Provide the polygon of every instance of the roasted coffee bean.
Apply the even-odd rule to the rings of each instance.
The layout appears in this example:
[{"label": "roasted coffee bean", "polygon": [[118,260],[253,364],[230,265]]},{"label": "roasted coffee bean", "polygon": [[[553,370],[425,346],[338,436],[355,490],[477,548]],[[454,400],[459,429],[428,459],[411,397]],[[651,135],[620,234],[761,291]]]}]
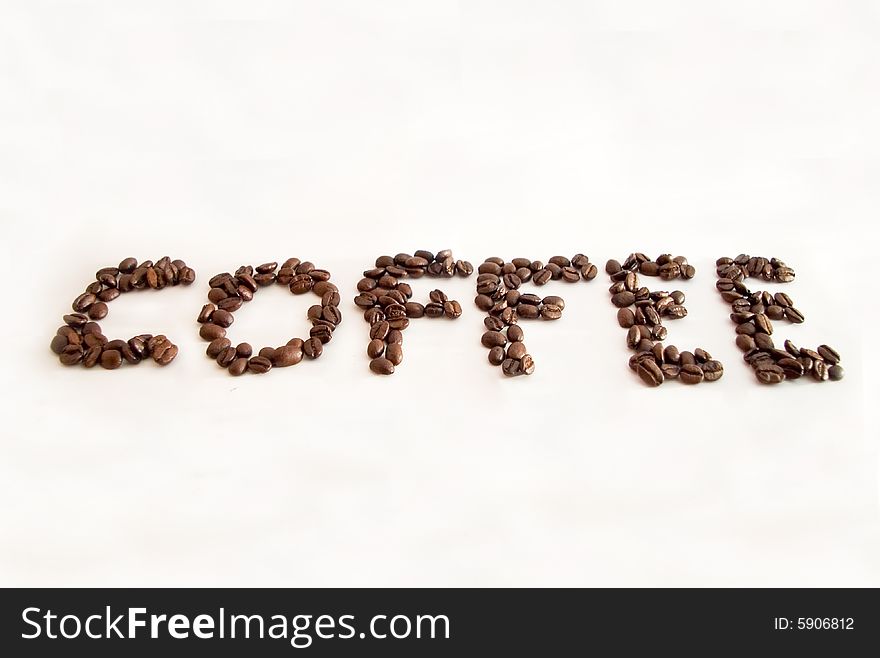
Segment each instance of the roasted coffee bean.
[{"label": "roasted coffee bean", "polygon": [[340,324],[342,320],[342,314],[340,310],[335,306],[324,306],[322,314],[323,319],[330,322],[334,325]]},{"label": "roasted coffee bean", "polygon": [[786,379],[797,379],[803,376],[805,371],[802,363],[793,358],[784,358],[777,361],[776,365],[782,369]]},{"label": "roasted coffee bean", "polygon": [[497,366],[502,364],[506,357],[506,354],[504,348],[500,346],[495,346],[490,349],[488,355],[488,359],[491,364]]},{"label": "roasted coffee bean", "polygon": [[208,303],[203,306],[197,318],[197,322],[202,323],[206,323],[210,321],[213,313],[217,308],[213,303]]},{"label": "roasted coffee bean", "polygon": [[621,328],[628,329],[634,325],[635,321],[635,317],[633,311],[628,308],[620,308],[617,313],[617,319]]},{"label": "roasted coffee bean", "polygon": [[636,371],[643,382],[649,386],[656,387],[661,386],[665,379],[664,374],[660,368],[653,359],[644,359],[639,361]]},{"label": "roasted coffee bean", "polygon": [[518,360],[507,358],[501,364],[503,375],[510,377],[515,377],[523,374],[521,362]]},{"label": "roasted coffee bean", "polygon": [[247,358],[251,357],[253,353],[253,349],[251,343],[243,342],[238,344],[235,348],[236,356],[242,358]]},{"label": "roasted coffee bean", "polygon": [[371,360],[369,368],[373,373],[381,375],[391,375],[394,371],[394,366],[392,362],[386,358],[378,358]]},{"label": "roasted coffee bean", "polygon": [[50,347],[53,352],[60,355],[67,346],[68,346],[69,342],[67,336],[57,335],[53,337],[53,338],[50,344]]},{"label": "roasted coffee bean", "polygon": [[484,326],[488,329],[492,331],[499,331],[505,327],[505,323],[499,318],[494,316],[487,316],[484,320]]},{"label": "roasted coffee bean", "polygon": [[82,361],[82,365],[87,368],[92,368],[99,362],[103,349],[99,346],[87,348],[83,354]]},{"label": "roasted coffee bean", "polygon": [[266,374],[272,367],[272,362],[269,358],[261,356],[257,356],[249,359],[247,363],[248,371],[258,374]]},{"label": "roasted coffee bean", "polygon": [[780,367],[776,365],[771,361],[765,361],[756,366],[755,371],[756,377],[759,382],[770,385],[781,383],[785,378],[785,371]]},{"label": "roasted coffee bean", "polygon": [[316,359],[320,357],[323,352],[323,342],[318,338],[312,337],[304,342],[303,348],[303,352],[309,359]]},{"label": "roasted coffee bean", "polygon": [[665,346],[663,353],[664,357],[664,362],[677,365],[681,362],[681,356],[679,351],[677,347],[673,345]]},{"label": "roasted coffee bean", "polygon": [[215,359],[220,366],[225,368],[229,366],[237,357],[235,348],[231,346],[228,346],[221,349],[218,353]]},{"label": "roasted coffee bean", "polygon": [[681,365],[679,373],[679,380],[685,384],[692,385],[701,383],[704,379],[704,372],[702,368],[695,364],[690,364],[688,365]]},{"label": "roasted coffee bean", "polygon": [[509,343],[506,353],[507,358],[517,359],[518,360],[528,353],[524,343],[520,342]]},{"label": "roasted coffee bean", "polygon": [[833,366],[839,364],[840,360],[840,356],[837,351],[827,345],[820,345],[817,349],[817,351],[822,358],[829,366]]},{"label": "roasted coffee bean", "polygon": [[206,323],[201,325],[199,333],[204,340],[212,341],[218,338],[224,337],[226,334],[226,329],[218,325],[211,323]]},{"label": "roasted coffee bean", "polygon": [[373,339],[368,343],[367,350],[367,355],[372,359],[380,357],[384,354],[385,348],[385,343],[382,339]]},{"label": "roasted coffee bean", "polygon": [[511,342],[522,342],[524,335],[522,328],[517,325],[512,325],[508,327],[506,334],[506,338]]},{"label": "roasted coffee bean", "polygon": [[446,317],[451,319],[455,319],[459,318],[462,314],[462,308],[459,302],[454,300],[450,300],[445,302],[443,306]]},{"label": "roasted coffee bean", "polygon": [[535,363],[533,358],[530,354],[526,354],[521,357],[519,362],[520,366],[520,371],[525,375],[532,375],[535,370]]},{"label": "roasted coffee bean", "polygon": [[633,292],[625,290],[612,296],[612,303],[619,308],[625,308],[635,304],[635,296]]},{"label": "roasted coffee bean", "polygon": [[843,367],[838,364],[828,367],[828,375],[830,380],[835,381],[839,381],[844,378],[845,374]]},{"label": "roasted coffee bean", "polygon": [[710,382],[716,381],[722,378],[724,372],[723,365],[720,361],[714,359],[710,359],[700,365],[704,375],[704,380]]},{"label": "roasted coffee bean", "polygon": [[168,343],[163,349],[150,355],[156,363],[162,366],[168,365],[172,361],[174,360],[179,352],[178,346]]},{"label": "roasted coffee bean", "polygon": [[776,305],[772,305],[767,307],[765,312],[767,316],[770,320],[777,321],[782,320],[785,316],[785,310],[783,307]]},{"label": "roasted coffee bean", "polygon": [[314,283],[313,279],[307,274],[296,274],[291,280],[289,287],[290,291],[294,294],[303,294],[311,290]]},{"label": "roasted coffee bean", "polygon": [[402,361],[402,346],[396,342],[388,345],[385,351],[385,358],[391,362],[395,366],[399,365]]},{"label": "roasted coffee bean", "polygon": [[384,339],[387,335],[390,330],[390,324],[386,321],[381,321],[372,325],[370,331],[370,339]]},{"label": "roasted coffee bean", "polygon": [[122,365],[122,354],[117,350],[110,349],[102,352],[100,358],[100,363],[103,368],[110,370],[117,369]]},{"label": "roasted coffee bean", "polygon": [[378,308],[373,307],[365,310],[364,314],[364,318],[368,323],[372,325],[385,319],[384,313]]},{"label": "roasted coffee bean", "polygon": [[83,293],[74,300],[72,304],[72,309],[76,312],[85,312],[97,301],[97,297],[91,293]]},{"label": "roasted coffee bean", "polygon": [[482,336],[481,341],[484,346],[490,348],[497,346],[503,346],[507,344],[507,339],[504,334],[499,331],[486,331]]},{"label": "roasted coffee bean", "polygon": [[799,324],[803,323],[805,319],[803,314],[798,310],[792,307],[790,307],[785,309],[785,317],[791,322],[795,324]]},{"label": "roasted coffee bean", "polygon": [[815,362],[822,361],[822,356],[816,351],[806,348],[801,348],[800,353],[801,355],[809,358]]},{"label": "roasted coffee bean", "polygon": [[233,360],[228,366],[228,371],[231,375],[236,376],[240,376],[245,373],[248,369],[248,358],[244,357],[238,357]]},{"label": "roasted coffee bean", "polygon": [[640,330],[639,326],[632,326],[628,331],[626,340],[627,344],[630,349],[636,349],[639,344],[643,338]]},{"label": "roasted coffee bean", "polygon": [[672,364],[668,364],[664,363],[660,368],[664,376],[665,380],[675,379],[679,377],[680,373],[680,367],[676,365]]},{"label": "roasted coffee bean", "polygon": [[303,358],[303,353],[302,349],[294,346],[286,345],[276,349],[273,357],[271,360],[273,367],[287,367],[298,364]]},{"label": "roasted coffee bean", "polygon": [[543,319],[548,320],[556,320],[560,318],[562,314],[562,310],[560,307],[550,304],[543,304],[540,309],[540,314]]},{"label": "roasted coffee bean", "polygon": [[772,324],[768,317],[764,314],[758,314],[754,316],[753,321],[755,325],[758,332],[770,335],[773,333],[773,329]]},{"label": "roasted coffee bean", "polygon": [[227,329],[233,323],[234,319],[232,313],[221,309],[216,309],[211,316],[211,323]]},{"label": "roasted coffee bean", "polygon": [[126,258],[120,262],[118,268],[119,272],[125,273],[129,274],[134,271],[137,266],[137,260],[134,258],[128,257],[130,258]]},{"label": "roasted coffee bean", "polygon": [[61,350],[60,357],[60,361],[63,365],[70,366],[78,364],[82,361],[84,354],[83,348],[79,345],[67,345]]},{"label": "roasted coffee bean", "polygon": [[819,382],[827,381],[830,378],[828,365],[823,361],[819,360],[815,361],[811,373],[813,379]]},{"label": "roasted coffee bean", "polygon": [[224,337],[214,339],[210,342],[206,350],[206,354],[211,358],[217,358],[221,351],[231,345],[231,341]]},{"label": "roasted coffee bean", "polygon": [[751,336],[743,335],[742,334],[737,336],[736,341],[737,346],[743,351],[746,352],[750,351],[756,348],[756,341]]},{"label": "roasted coffee bean", "polygon": [[445,316],[445,310],[443,304],[435,302],[431,302],[426,305],[424,311],[426,316],[430,318],[437,318]]}]

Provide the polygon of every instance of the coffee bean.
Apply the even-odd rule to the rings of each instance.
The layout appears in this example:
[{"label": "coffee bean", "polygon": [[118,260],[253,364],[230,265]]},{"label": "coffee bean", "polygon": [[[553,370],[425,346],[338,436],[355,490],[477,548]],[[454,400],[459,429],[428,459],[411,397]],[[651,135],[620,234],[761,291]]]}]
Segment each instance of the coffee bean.
[{"label": "coffee bean", "polygon": [[121,353],[117,350],[110,349],[102,352],[100,358],[100,363],[103,368],[110,370],[119,368],[122,364],[122,358]]},{"label": "coffee bean", "polygon": [[311,290],[314,283],[313,279],[307,274],[296,274],[291,280],[289,287],[290,291],[294,294],[303,294]]},{"label": "coffee bean", "polygon": [[679,377],[680,373],[680,367],[676,365],[672,364],[666,364],[661,365],[660,368],[664,376],[665,380],[675,379]]},{"label": "coffee bean", "polygon": [[792,307],[790,307],[785,309],[785,317],[791,322],[795,324],[799,324],[803,323],[805,319],[803,314],[798,310]]},{"label": "coffee bean", "polygon": [[211,323],[224,328],[231,326],[234,320],[232,313],[221,309],[216,309],[211,316]]},{"label": "coffee bean", "polygon": [[780,367],[771,362],[762,362],[756,367],[755,372],[757,378],[759,382],[770,385],[781,383],[785,378],[785,371]]},{"label": "coffee bean", "polygon": [[248,358],[244,357],[238,357],[231,362],[228,367],[228,371],[231,375],[236,376],[240,376],[245,373],[248,369]]},{"label": "coffee bean", "polygon": [[505,358],[506,358],[506,354],[504,348],[500,346],[495,346],[490,349],[488,355],[488,359],[491,364],[496,366],[501,365]]},{"label": "coffee bean", "polygon": [[503,346],[507,344],[507,339],[504,334],[498,331],[487,331],[482,335],[481,341],[484,346],[490,348],[497,346]]},{"label": "coffee bean", "polygon": [[704,380],[710,382],[716,381],[722,378],[724,372],[723,365],[719,360],[711,359],[701,365],[704,376]]},{"label": "coffee bean", "polygon": [[814,380],[821,382],[827,381],[830,377],[829,373],[829,369],[827,365],[824,361],[819,360],[814,363],[811,373]]},{"label": "coffee bean", "polygon": [[397,343],[390,343],[385,350],[385,358],[391,362],[395,366],[399,365],[402,361],[402,346]]},{"label": "coffee bean", "polygon": [[523,374],[521,361],[509,358],[505,358],[501,365],[503,374],[506,376],[511,377],[519,376]]},{"label": "coffee bean", "polygon": [[515,342],[509,344],[507,348],[506,357],[519,360],[520,359],[527,354],[527,350],[523,342]]},{"label": "coffee bean", "polygon": [[817,349],[817,351],[825,362],[830,366],[838,365],[840,361],[840,356],[837,351],[827,345],[820,345]]},{"label": "coffee bean", "polygon": [[370,339],[384,339],[387,335],[390,330],[390,324],[386,321],[381,321],[372,325],[370,329]]},{"label": "coffee bean", "polygon": [[661,386],[665,379],[663,372],[653,359],[643,359],[638,364],[636,371],[643,382],[649,386],[656,387]]},{"label": "coffee bean", "polygon": [[206,323],[201,325],[199,333],[204,340],[212,341],[218,338],[224,337],[226,334],[226,329],[218,325],[211,323]]},{"label": "coffee bean", "polygon": [[469,277],[474,271],[474,267],[469,261],[457,260],[455,266],[457,274],[462,277]]},{"label": "coffee bean", "polygon": [[835,381],[839,381],[843,379],[845,375],[844,369],[839,365],[832,365],[828,370],[828,375],[830,380]]},{"label": "coffee bean", "polygon": [[370,361],[370,370],[376,374],[383,375],[391,375],[394,371],[394,366],[392,362],[386,358],[377,358]]},{"label": "coffee bean", "polygon": [[625,308],[630,306],[635,303],[635,295],[630,291],[625,290],[612,296],[612,303],[619,308]]},{"label": "coffee bean", "polygon": [[459,302],[454,300],[450,300],[445,302],[443,306],[446,317],[451,319],[455,319],[459,318],[462,314],[462,308]]},{"label": "coffee bean", "polygon": [[367,350],[367,355],[372,359],[380,357],[384,354],[385,348],[385,342],[381,339],[373,339],[368,343]]},{"label": "coffee bean", "polygon": [[803,376],[804,372],[803,366],[800,362],[793,358],[783,358],[776,362],[777,366],[782,369],[786,379],[791,379],[789,380],[797,379]]},{"label": "coffee bean", "polygon": [[270,358],[263,356],[258,356],[248,359],[247,366],[248,371],[258,374],[266,374],[272,367],[272,361]]},{"label": "coffee bean", "polygon": [[62,364],[68,366],[76,365],[82,361],[84,353],[83,348],[79,345],[67,345],[61,350],[59,359]]},{"label": "coffee bean", "polygon": [[702,368],[695,364],[689,364],[680,366],[679,379],[682,383],[690,385],[698,384],[704,380],[704,372]]},{"label": "coffee bean", "polygon": [[304,342],[303,349],[305,356],[311,359],[316,359],[320,357],[323,352],[323,344],[319,338],[312,337]]}]

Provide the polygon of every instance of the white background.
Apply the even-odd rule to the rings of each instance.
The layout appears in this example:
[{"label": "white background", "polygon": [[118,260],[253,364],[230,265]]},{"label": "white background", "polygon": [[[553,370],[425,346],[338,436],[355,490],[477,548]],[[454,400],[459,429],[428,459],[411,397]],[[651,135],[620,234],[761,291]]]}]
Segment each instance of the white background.
[{"label": "white background", "polygon": [[[880,14],[874,1],[668,2],[269,2],[0,1],[0,214],[5,285],[0,475],[0,584],[16,585],[880,585],[875,265],[878,204]],[[690,388],[673,383],[650,391],[633,375],[604,274],[591,284],[547,286],[568,301],[562,321],[526,324],[526,342],[539,365],[533,377],[508,381],[486,363],[472,279],[441,282],[466,308],[458,322],[419,320],[405,334],[405,361],[393,378],[377,378],[367,370],[367,327],[351,302],[359,274],[378,254],[447,247],[476,264],[488,255],[540,257],[584,251],[600,266],[633,250],[686,254],[698,268],[698,278],[683,284],[691,316],[669,325],[671,343],[707,349],[727,365],[723,381]],[[207,359],[194,320],[214,272],[298,255],[330,270],[343,291],[345,320],[322,359],[258,377],[231,378]],[[808,318],[800,327],[777,323],[778,339],[837,346],[849,374],[843,383],[758,386],[736,347],[727,309],[714,291],[714,259],[743,251],[782,258],[797,269],[798,280],[785,288]],[[169,334],[181,354],[166,370],[147,363],[113,372],[61,367],[47,347],[64,311],[100,266],[167,255],[187,259],[200,277],[191,288],[132,294],[114,303],[103,328],[112,339],[146,331]],[[314,300],[266,290],[237,315],[231,338],[275,346],[306,330],[305,309]],[[413,285],[422,299],[433,285],[421,279]]]}]

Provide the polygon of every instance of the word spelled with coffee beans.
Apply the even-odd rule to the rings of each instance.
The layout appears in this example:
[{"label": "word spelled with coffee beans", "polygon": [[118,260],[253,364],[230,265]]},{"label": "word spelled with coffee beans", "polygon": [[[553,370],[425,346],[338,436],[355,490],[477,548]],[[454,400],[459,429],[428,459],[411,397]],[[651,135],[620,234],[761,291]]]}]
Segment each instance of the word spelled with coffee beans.
[{"label": "word spelled with coffee beans", "polygon": [[[205,354],[232,375],[259,374],[319,358],[342,320],[339,288],[330,281],[331,273],[297,257],[280,263],[274,261],[216,274],[208,280],[208,301],[197,315],[200,337],[209,342]],[[696,270],[685,257],[662,253],[655,260],[637,251],[621,261],[608,260],[604,269],[611,282],[609,294],[630,351],[629,367],[648,387],[658,387],[670,379],[689,385],[720,380],[725,367],[702,347],[687,352],[665,342],[669,336],[664,321],[686,318],[685,294],[678,290],[650,290],[642,278],[658,278],[667,283],[695,278]],[[782,350],[775,346],[773,321],[804,322],[804,317],[787,294],[750,290],[745,283],[749,277],[775,283],[791,283],[796,272],[779,259],[743,255],[716,260],[717,290],[731,309],[730,318],[736,326],[736,343],[760,383],[770,385],[809,376],[814,382],[839,381],[845,376],[838,351],[824,344],[810,350],[785,339]],[[196,272],[183,261],[164,257],[156,261],[127,258],[115,266],[101,268],[72,303],[72,312],[65,315],[49,346],[63,365],[113,369],[150,359],[163,366],[173,362],[179,348],[164,335],[140,334],[127,340],[106,338],[97,321],[107,317],[109,303],[125,292],[193,284]],[[536,362],[526,348],[520,319],[554,321],[562,317],[566,302],[558,295],[541,296],[525,290],[527,285],[539,288],[555,280],[570,283],[594,281],[599,270],[584,253],[572,257],[554,256],[547,260],[487,258],[477,267],[475,306],[486,314],[481,342],[488,350],[488,362],[510,378],[534,373]],[[438,288],[431,291],[425,303],[413,301],[413,291],[406,279],[468,277],[475,273],[471,262],[455,259],[449,249],[379,256],[356,284],[355,306],[361,309],[370,331],[366,352],[371,373],[390,376],[402,362],[403,333],[413,320],[425,317],[455,320],[463,314],[462,305]],[[283,284],[295,295],[314,294],[318,300],[305,313],[312,326],[307,337],[294,337],[280,347],[267,346],[255,351],[247,341],[233,345],[226,335],[237,311],[263,287]]]}]

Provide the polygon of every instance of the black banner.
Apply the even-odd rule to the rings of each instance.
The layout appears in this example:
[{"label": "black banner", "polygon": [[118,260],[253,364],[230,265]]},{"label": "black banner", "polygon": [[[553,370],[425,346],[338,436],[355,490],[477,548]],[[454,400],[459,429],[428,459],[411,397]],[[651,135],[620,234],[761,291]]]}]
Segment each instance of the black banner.
[{"label": "black banner", "polygon": [[876,650],[880,639],[880,601],[876,590],[806,589],[628,589],[604,590],[488,589],[342,589],[330,590],[292,589],[9,589],[0,591],[0,646],[6,655],[57,655],[69,651],[87,651],[90,656],[292,655],[337,656],[345,655],[446,656],[465,651],[509,652],[515,655],[545,655],[550,652],[592,651],[604,647],[618,653],[674,651],[676,655],[711,655],[730,652],[797,651],[801,654],[847,655]]}]

